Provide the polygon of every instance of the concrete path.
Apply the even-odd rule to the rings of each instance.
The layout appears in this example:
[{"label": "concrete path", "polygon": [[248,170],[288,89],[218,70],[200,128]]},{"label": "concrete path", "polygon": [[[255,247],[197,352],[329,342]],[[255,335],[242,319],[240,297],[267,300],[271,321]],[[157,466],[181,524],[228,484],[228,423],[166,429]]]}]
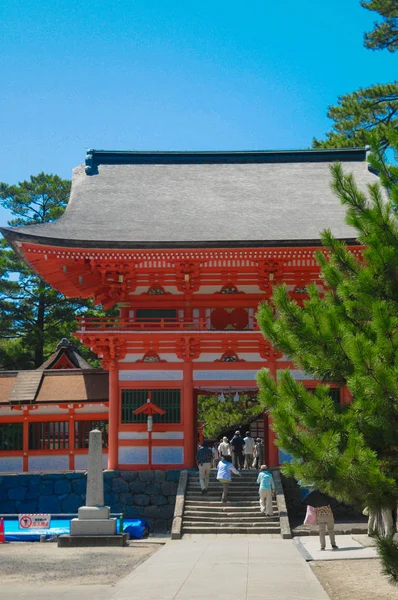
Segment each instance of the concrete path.
[{"label": "concrete path", "polygon": [[[350,559],[377,558],[378,555],[375,547],[366,547],[350,535],[336,535],[336,543],[339,548],[335,550],[331,549],[328,537],[326,539],[326,550],[321,552],[320,548],[319,537],[296,537],[294,540],[305,559],[309,561],[314,560],[318,561]],[[363,536],[355,536],[359,538]]]},{"label": "concrete path", "polygon": [[328,596],[303,558],[292,540],[272,539],[270,534],[256,537],[217,535],[211,540],[209,536],[171,541],[131,574],[122,580],[112,596],[112,600],[130,600],[134,597],[139,600],[208,600],[213,597],[219,600],[230,600],[235,597],[241,600],[263,600],[268,597],[277,600],[328,600]]},{"label": "concrete path", "polygon": [[63,600],[207,600],[213,598],[220,600],[230,600],[234,598],[241,600],[263,600],[268,597],[274,600],[328,600],[328,596],[292,540],[274,539],[271,535],[251,536],[235,536],[218,534],[217,536],[196,536],[176,541],[170,541],[144,563],[114,586],[106,585],[67,586],[51,584],[43,586],[3,585],[0,590],[0,600],[52,600],[56,598]]}]

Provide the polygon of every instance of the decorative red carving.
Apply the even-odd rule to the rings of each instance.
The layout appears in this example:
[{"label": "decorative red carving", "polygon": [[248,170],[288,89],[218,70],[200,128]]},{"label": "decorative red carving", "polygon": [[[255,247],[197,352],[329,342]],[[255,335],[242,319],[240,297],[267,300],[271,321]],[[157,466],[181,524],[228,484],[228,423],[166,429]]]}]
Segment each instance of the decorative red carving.
[{"label": "decorative red carving", "polygon": [[143,357],[142,359],[135,361],[138,363],[163,363],[167,361],[160,359],[159,355],[154,351],[153,350],[149,350]]},{"label": "decorative red carving", "polygon": [[181,338],[176,341],[176,351],[177,357],[186,361],[190,361],[199,357],[200,353],[200,342],[198,339],[190,338]]},{"label": "decorative red carving", "polygon": [[239,358],[239,357],[236,353],[231,350],[227,350],[229,351],[224,352],[220,359],[218,359],[214,362],[245,362],[243,359]]}]

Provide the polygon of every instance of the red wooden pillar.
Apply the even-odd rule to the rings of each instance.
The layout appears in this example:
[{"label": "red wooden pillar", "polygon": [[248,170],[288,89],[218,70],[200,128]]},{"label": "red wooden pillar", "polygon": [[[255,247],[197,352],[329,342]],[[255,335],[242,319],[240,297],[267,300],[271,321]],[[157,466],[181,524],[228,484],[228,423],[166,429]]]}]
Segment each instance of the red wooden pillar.
[{"label": "red wooden pillar", "polygon": [[269,439],[269,428],[268,415],[264,410],[263,417],[264,441],[264,463],[268,465],[269,463],[268,441]]},{"label": "red wooden pillar", "polygon": [[191,467],[195,466],[196,431],[194,435],[195,424],[193,378],[193,365],[191,360],[185,360],[183,367],[183,402],[184,436],[184,467]]},{"label": "red wooden pillar", "polygon": [[[279,466],[279,453],[278,448],[275,443],[275,433],[272,428],[272,417],[268,415],[268,465],[272,467],[273,466]],[[277,375],[276,364],[275,360],[272,356],[268,366],[270,372],[272,376],[276,379]]]},{"label": "red wooden pillar", "polygon": [[75,447],[75,428],[74,413],[74,409],[70,409],[69,414],[70,412],[69,423],[69,432],[68,430],[69,437],[69,441],[68,445],[69,449],[69,469],[74,471],[75,465],[75,459],[74,455]]},{"label": "red wooden pillar", "polygon": [[118,372],[117,361],[111,360],[109,368],[109,414],[108,437],[108,469],[113,470],[117,469],[118,465],[118,436],[119,414],[119,391]]},{"label": "red wooden pillar", "polygon": [[29,455],[28,457],[29,449],[29,428],[28,411],[24,412],[23,427],[23,463],[22,468],[23,466],[23,472],[29,472]]}]

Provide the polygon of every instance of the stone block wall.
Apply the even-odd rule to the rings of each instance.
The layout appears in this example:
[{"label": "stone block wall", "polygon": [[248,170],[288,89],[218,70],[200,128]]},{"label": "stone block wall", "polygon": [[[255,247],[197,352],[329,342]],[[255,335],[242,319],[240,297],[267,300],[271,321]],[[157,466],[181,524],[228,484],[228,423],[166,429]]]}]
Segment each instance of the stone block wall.
[{"label": "stone block wall", "polygon": [[[285,497],[288,514],[293,527],[299,522],[303,522],[306,512],[306,506],[303,504],[300,493],[300,489],[295,478],[288,478],[281,474],[281,478]],[[366,521],[366,518],[352,506],[333,500],[331,506],[336,520],[347,521]]]},{"label": "stone block wall", "polygon": [[[158,471],[115,471],[104,471],[104,504],[110,506],[111,512],[124,513],[124,518],[143,518],[149,523],[151,530],[158,533],[170,531],[172,522],[180,470]],[[77,513],[78,507],[85,505],[86,485],[86,474],[82,472],[67,472],[63,473],[23,474],[12,474],[0,475],[0,514],[45,513],[55,514],[64,513]]]}]

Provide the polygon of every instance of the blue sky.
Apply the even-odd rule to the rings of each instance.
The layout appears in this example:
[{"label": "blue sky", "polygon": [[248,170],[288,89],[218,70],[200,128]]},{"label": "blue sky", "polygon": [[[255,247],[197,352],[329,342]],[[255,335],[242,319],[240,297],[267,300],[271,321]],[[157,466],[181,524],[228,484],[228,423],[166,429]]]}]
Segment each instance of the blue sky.
[{"label": "blue sky", "polygon": [[[374,83],[393,81],[397,75],[397,55],[364,50],[362,40],[363,32],[371,28],[375,15],[361,8],[358,0],[308,1],[234,0],[184,0],[2,0],[0,7],[1,32],[0,67],[2,90],[0,97],[0,181],[15,183],[41,171],[55,173],[69,179],[73,167],[83,161],[87,148],[126,149],[262,149],[307,148],[314,136],[321,137],[330,127],[326,114],[327,106],[336,102],[337,96]],[[0,224],[5,224],[7,214],[0,210]]]}]

